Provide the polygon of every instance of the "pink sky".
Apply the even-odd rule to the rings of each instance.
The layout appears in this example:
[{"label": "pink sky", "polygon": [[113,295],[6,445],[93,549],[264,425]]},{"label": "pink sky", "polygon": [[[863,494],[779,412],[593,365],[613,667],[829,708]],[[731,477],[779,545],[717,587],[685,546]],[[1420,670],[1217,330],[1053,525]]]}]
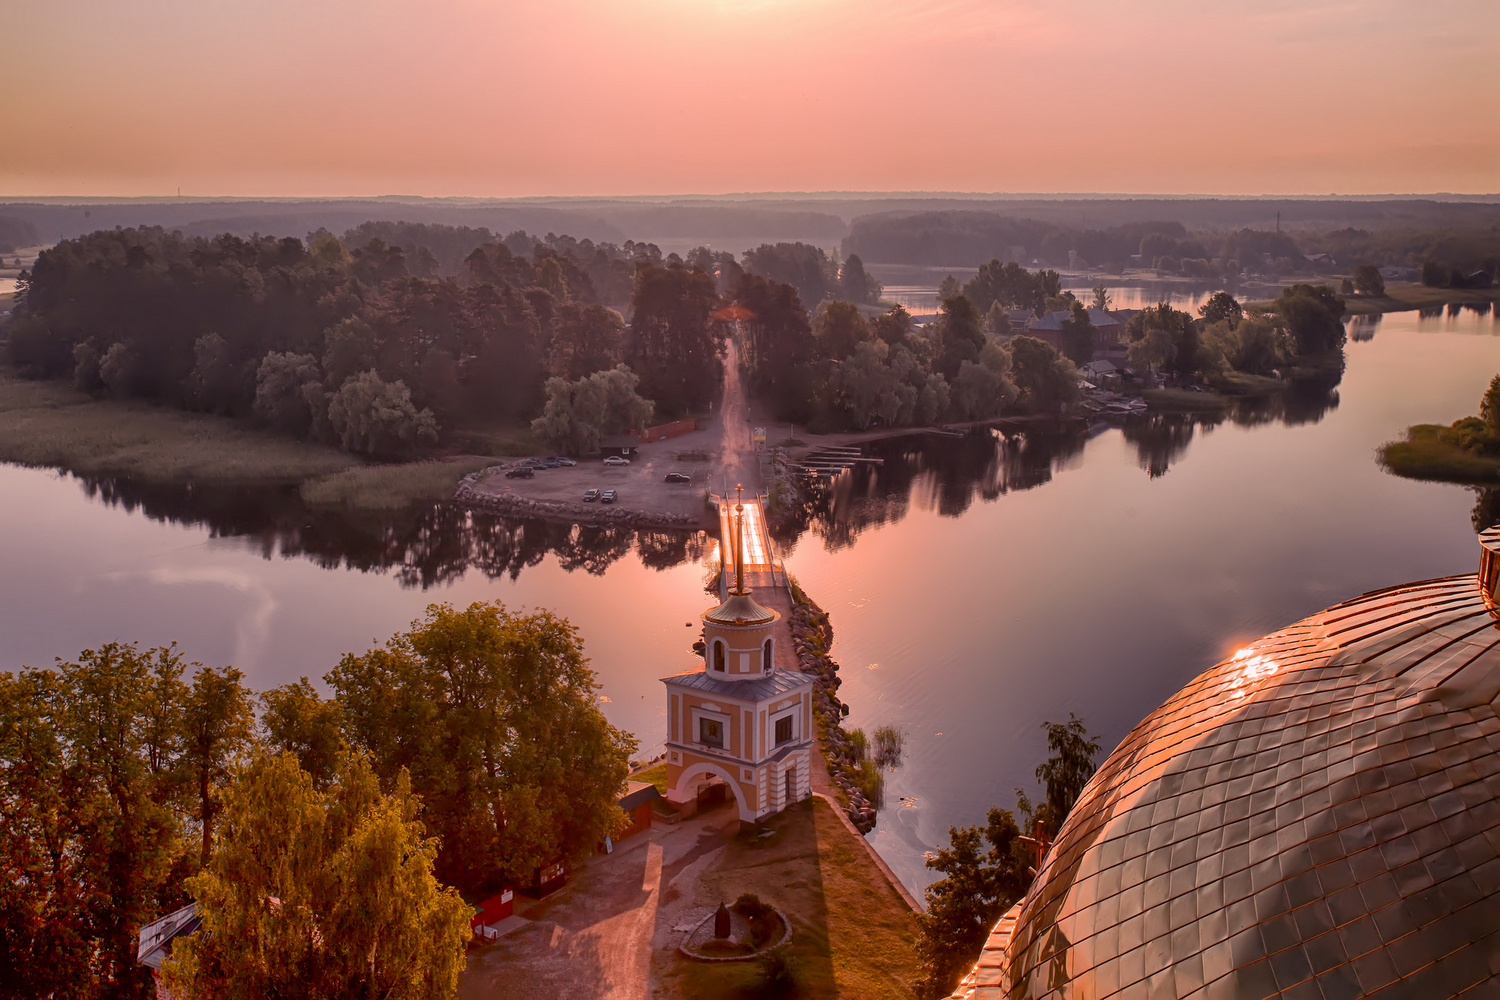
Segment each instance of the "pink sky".
[{"label": "pink sky", "polygon": [[496,196],[826,190],[1291,194],[1500,191],[1500,88],[1494,77],[1500,10],[1495,0],[1241,0],[1060,0],[1056,2],[853,0],[263,0],[0,0],[0,195],[225,195],[312,196],[400,194]]}]

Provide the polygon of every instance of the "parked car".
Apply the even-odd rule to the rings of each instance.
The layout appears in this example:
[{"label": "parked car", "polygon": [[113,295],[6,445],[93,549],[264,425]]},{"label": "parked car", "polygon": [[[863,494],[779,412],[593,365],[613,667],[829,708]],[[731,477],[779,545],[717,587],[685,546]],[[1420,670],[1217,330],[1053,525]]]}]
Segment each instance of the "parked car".
[{"label": "parked car", "polygon": [[593,502],[599,499],[600,490],[591,488],[584,493],[582,498],[584,502]]},{"label": "parked car", "polygon": [[615,502],[617,498],[616,490],[605,490],[600,496],[600,501],[607,504]]},{"label": "parked car", "polygon": [[664,481],[667,483],[691,483],[691,477],[685,474],[672,472],[665,475]]},{"label": "parked car", "polygon": [[556,460],[560,466],[567,467],[575,467],[577,464],[576,460],[565,456],[557,456]]},{"label": "parked car", "polygon": [[630,464],[630,460],[618,455],[613,455],[603,459],[603,464],[610,466],[625,466]]},{"label": "parked car", "polygon": [[529,466],[521,466],[508,470],[505,474],[505,478],[511,479],[524,478],[534,478],[534,469]]},{"label": "parked car", "polygon": [[550,458],[542,461],[538,464],[538,467],[544,469],[555,469],[560,467],[560,463],[555,460]]}]

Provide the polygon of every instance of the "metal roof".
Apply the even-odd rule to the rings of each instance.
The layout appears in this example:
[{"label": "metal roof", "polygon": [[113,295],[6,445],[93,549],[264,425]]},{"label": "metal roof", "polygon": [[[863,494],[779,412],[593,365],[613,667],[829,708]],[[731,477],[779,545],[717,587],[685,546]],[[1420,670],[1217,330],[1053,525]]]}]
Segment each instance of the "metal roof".
[{"label": "metal roof", "polygon": [[743,700],[766,701],[787,693],[798,690],[813,683],[813,675],[791,670],[774,669],[768,674],[745,680],[724,680],[711,676],[705,669],[699,669],[663,678],[662,682]]}]

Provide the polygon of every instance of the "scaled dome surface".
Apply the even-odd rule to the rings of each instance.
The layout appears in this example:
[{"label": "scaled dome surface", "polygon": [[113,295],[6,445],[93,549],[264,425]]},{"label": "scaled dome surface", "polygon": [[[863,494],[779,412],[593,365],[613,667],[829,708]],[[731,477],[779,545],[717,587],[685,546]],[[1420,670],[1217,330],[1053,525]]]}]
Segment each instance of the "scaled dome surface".
[{"label": "scaled dome surface", "polygon": [[[1200,675],[1137,726],[1107,759],[1072,810],[1027,897],[998,924],[963,996],[1017,998],[1212,998],[1475,997],[1500,995],[1500,664],[1500,631],[1474,575],[1411,584],[1370,593],[1267,636]],[[1500,536],[1488,531],[1481,578],[1495,580]]]}]

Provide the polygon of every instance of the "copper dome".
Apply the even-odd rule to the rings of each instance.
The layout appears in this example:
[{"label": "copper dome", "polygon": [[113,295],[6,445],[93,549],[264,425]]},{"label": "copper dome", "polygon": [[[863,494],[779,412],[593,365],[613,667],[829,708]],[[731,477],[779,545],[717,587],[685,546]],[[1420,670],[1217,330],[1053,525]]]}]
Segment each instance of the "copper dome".
[{"label": "copper dome", "polygon": [[[1255,642],[1197,677],[1132,730],[1101,767],[1070,814],[1027,896],[996,928],[963,996],[1053,998],[1464,997],[1500,994],[1500,636],[1490,591],[1468,574],[1377,591],[1317,614]],[[1500,536],[1486,533],[1491,554]]]}]

